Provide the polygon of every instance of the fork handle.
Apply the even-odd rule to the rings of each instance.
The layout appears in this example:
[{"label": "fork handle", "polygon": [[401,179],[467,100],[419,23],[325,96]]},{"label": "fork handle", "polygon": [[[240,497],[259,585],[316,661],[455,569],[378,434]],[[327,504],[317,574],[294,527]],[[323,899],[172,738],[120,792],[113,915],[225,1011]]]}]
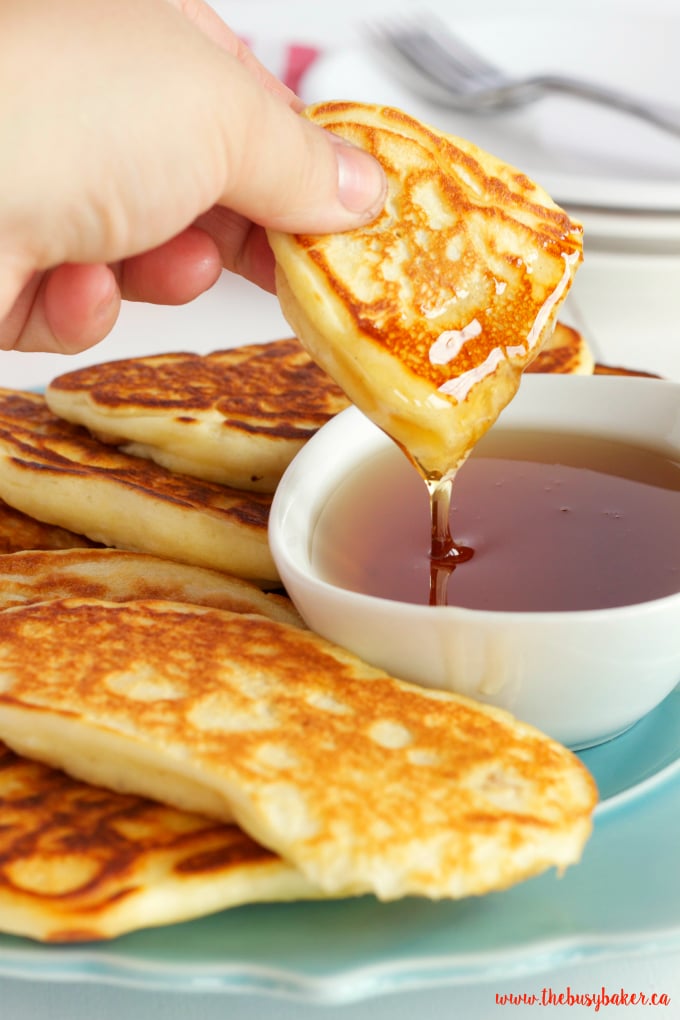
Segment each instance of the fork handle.
[{"label": "fork handle", "polygon": [[675,135],[680,137],[680,109],[649,101],[639,99],[615,89],[579,79],[573,79],[567,76],[545,74],[532,77],[516,88],[522,88],[522,101],[528,98],[536,98],[543,90],[570,95],[622,111],[654,124]]}]

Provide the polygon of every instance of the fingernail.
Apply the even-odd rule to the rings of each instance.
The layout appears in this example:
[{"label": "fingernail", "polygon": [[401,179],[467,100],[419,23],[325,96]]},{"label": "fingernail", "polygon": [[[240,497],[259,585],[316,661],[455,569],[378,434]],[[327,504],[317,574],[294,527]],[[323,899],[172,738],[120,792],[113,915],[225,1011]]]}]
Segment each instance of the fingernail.
[{"label": "fingernail", "polygon": [[335,145],[338,170],[338,197],[342,205],[349,211],[356,214],[362,214],[367,220],[378,214],[384,203],[387,190],[387,181],[383,170],[377,160],[364,150],[348,143],[344,139],[331,135]]},{"label": "fingernail", "polygon": [[100,285],[100,292],[97,297],[97,300],[93,307],[92,314],[94,318],[99,319],[108,318],[112,304],[118,298],[118,286],[117,281],[113,273],[110,270],[107,275],[107,279],[102,278]]}]

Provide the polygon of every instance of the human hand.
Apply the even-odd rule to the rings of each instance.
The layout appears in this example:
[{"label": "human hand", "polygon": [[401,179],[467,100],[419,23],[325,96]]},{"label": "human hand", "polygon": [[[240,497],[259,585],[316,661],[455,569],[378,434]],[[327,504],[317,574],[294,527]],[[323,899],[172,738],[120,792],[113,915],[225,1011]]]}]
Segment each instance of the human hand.
[{"label": "human hand", "polygon": [[172,304],[191,300],[214,283],[223,266],[273,291],[273,261],[263,227],[316,233],[351,228],[376,216],[384,198],[384,178],[376,162],[298,116],[300,101],[261,66],[204,0],[9,0],[2,0],[0,14],[0,348],[77,352],[107,336],[116,321],[122,298]]}]

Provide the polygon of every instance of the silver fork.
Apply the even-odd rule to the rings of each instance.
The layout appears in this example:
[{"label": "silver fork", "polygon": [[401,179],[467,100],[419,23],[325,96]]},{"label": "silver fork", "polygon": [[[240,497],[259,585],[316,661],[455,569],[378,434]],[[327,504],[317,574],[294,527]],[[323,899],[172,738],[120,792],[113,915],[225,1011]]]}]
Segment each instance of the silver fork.
[{"label": "silver fork", "polygon": [[680,107],[667,106],[640,98],[600,84],[559,74],[536,74],[521,78],[512,78],[471,48],[441,22],[430,18],[414,24],[371,26],[369,32],[375,44],[384,52],[395,72],[400,73],[413,88],[432,101],[469,113],[488,113],[516,108],[535,101],[548,93],[561,93],[619,110],[632,115],[680,137]]}]

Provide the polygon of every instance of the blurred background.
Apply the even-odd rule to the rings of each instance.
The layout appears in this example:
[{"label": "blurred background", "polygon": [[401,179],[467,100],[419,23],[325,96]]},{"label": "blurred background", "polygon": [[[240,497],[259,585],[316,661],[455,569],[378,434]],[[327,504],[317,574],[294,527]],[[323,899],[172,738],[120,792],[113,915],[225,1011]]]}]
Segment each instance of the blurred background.
[{"label": "blurred background", "polygon": [[[511,74],[550,70],[583,76],[666,103],[680,102],[680,12],[675,0],[571,0],[570,4],[532,0],[475,0],[474,5],[457,0],[345,0],[337,5],[310,0],[213,0],[212,4],[271,70],[287,80],[306,101],[347,98],[397,105],[440,128],[468,138],[528,173],[585,226],[585,257],[562,317],[584,333],[598,360],[680,379],[680,139],[634,118],[581,101],[554,95],[511,113],[471,116],[425,100],[396,74],[368,38],[371,26],[421,21],[433,14]],[[202,351],[289,335],[275,298],[225,273],[213,290],[183,309],[126,304],[114,332],[102,345],[69,361],[69,367],[117,357],[180,348]],[[3,383],[12,386],[41,386],[64,367],[59,356],[12,354],[2,356]]]}]

